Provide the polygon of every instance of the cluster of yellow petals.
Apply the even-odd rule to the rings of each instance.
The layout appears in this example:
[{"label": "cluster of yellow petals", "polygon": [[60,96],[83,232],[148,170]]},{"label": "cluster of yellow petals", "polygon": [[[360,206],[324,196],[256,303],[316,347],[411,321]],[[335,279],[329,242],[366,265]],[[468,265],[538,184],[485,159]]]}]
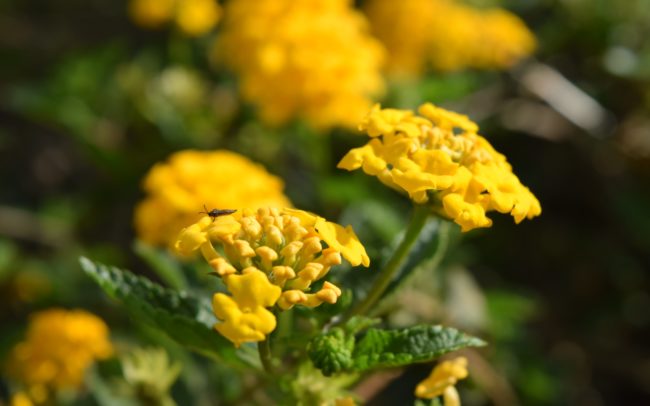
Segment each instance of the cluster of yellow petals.
[{"label": "cluster of yellow petals", "polygon": [[146,28],[157,28],[173,20],[180,30],[187,35],[192,36],[200,36],[210,31],[217,23],[221,15],[221,9],[216,0],[131,0],[129,6],[129,13],[132,19],[139,25]]},{"label": "cluster of yellow petals", "polygon": [[10,406],[33,406],[34,404],[27,394],[23,392],[19,392],[11,396]]},{"label": "cluster of yellow petals", "polygon": [[520,18],[506,10],[497,8],[480,9],[452,0],[369,0],[365,9],[372,26],[373,32],[385,45],[389,52],[388,69],[392,74],[413,75],[420,74],[429,62],[435,70],[452,71],[467,68],[490,69],[502,69],[510,67],[533,52],[536,46],[536,39]]},{"label": "cluster of yellow petals", "polygon": [[351,0],[230,0],[224,7],[223,30],[215,45],[215,60],[219,63],[223,62],[238,75],[243,98],[258,107],[262,118],[267,124],[280,125],[297,118],[304,119],[316,128],[339,126],[353,127],[372,104],[371,97],[383,92],[384,86],[381,70],[386,53],[380,42],[370,36],[368,25],[364,15],[354,10]]},{"label": "cluster of yellow petals", "polygon": [[215,325],[216,330],[238,346],[244,342],[262,341],[275,327],[275,316],[267,308],[275,306],[284,311],[296,305],[312,307],[325,303],[335,304],[342,291],[332,283],[326,282],[316,291],[311,291],[312,284],[324,278],[332,267],[342,263],[342,256],[353,265],[369,266],[369,259],[364,248],[350,226],[345,228],[308,212],[294,209],[261,208],[257,210],[244,209],[231,215],[220,216],[214,219],[206,216],[180,233],[174,248],[180,255],[188,255],[199,250],[217,275],[222,277],[232,296],[217,292],[213,298],[213,309],[220,322]]},{"label": "cluster of yellow petals", "polygon": [[455,359],[441,362],[433,369],[430,375],[416,386],[415,392],[415,396],[419,398],[431,399],[443,395],[443,406],[460,406],[460,399],[457,391],[454,386],[459,379],[464,379],[468,376],[467,365],[467,359],[464,357],[459,357]]},{"label": "cluster of yellow petals", "polygon": [[114,352],[109,337],[109,330],[105,323],[94,315],[82,310],[67,310],[54,308],[37,313],[32,316],[28,327],[26,339],[15,346],[11,353],[8,372],[28,390],[21,397],[30,397],[36,404],[45,401],[50,393],[59,389],[72,389],[79,388],[83,381],[85,371],[95,360],[108,358]]},{"label": "cluster of yellow petals", "polygon": [[391,109],[381,109],[377,104],[362,123],[360,129],[367,132],[371,139],[365,146],[350,150],[339,163],[337,167],[349,170],[361,169],[367,174],[378,177],[383,183],[397,190],[406,192],[415,203],[429,204],[460,225],[463,231],[491,226],[492,222],[486,215],[487,211],[494,210],[512,215],[516,223],[541,214],[541,207],[535,196],[518,179],[504,156],[493,149],[489,142],[478,134],[478,126],[465,116],[439,108],[427,102],[419,108],[422,117],[414,115],[412,111]]},{"label": "cluster of yellow petals", "polygon": [[137,234],[141,240],[154,245],[173,245],[179,232],[202,217],[199,212],[205,206],[210,210],[215,207],[224,208],[273,206],[285,207],[292,205],[283,192],[284,184],[281,179],[270,174],[261,166],[238,154],[224,150],[210,151],[185,150],[173,154],[167,162],[156,164],[145,177],[143,184],[147,196],[135,209],[134,221]]}]

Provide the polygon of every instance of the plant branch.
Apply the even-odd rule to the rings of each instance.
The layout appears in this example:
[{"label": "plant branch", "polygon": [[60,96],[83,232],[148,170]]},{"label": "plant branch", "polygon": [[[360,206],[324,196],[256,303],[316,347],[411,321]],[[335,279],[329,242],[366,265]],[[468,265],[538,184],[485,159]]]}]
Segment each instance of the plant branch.
[{"label": "plant branch", "polygon": [[258,349],[261,363],[265,371],[269,374],[273,374],[273,369],[272,356],[270,342],[270,337],[267,335],[266,339],[258,343]]},{"label": "plant branch", "polygon": [[345,320],[353,316],[366,314],[376,303],[381,297],[390,284],[395,275],[402,265],[425,224],[431,210],[426,206],[418,205],[414,209],[409,223],[405,232],[402,240],[393,253],[391,257],[376,279],[367,296],[351,310]]},{"label": "plant branch", "polygon": [[[384,298],[382,302],[390,301],[399,291],[401,286],[407,285],[421,272],[425,269],[430,272],[436,270],[444,258],[449,246],[450,234],[453,223],[442,219],[438,219],[438,241],[435,253],[428,261],[425,261],[417,266],[418,269],[413,272],[408,273],[391,292]],[[377,317],[382,308],[381,304],[375,307],[367,313],[372,317]]]}]

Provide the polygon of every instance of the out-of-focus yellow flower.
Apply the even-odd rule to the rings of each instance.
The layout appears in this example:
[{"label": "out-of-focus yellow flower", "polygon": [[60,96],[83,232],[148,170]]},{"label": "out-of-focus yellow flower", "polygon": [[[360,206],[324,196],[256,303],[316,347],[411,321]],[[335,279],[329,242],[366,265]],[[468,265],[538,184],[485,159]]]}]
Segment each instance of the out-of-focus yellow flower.
[{"label": "out-of-focus yellow flower", "polygon": [[180,29],[185,33],[192,36],[199,36],[204,34],[211,30],[217,23],[220,17],[221,11],[215,0],[180,0],[177,5],[176,18],[176,22]]},{"label": "out-of-focus yellow flower", "polygon": [[451,71],[466,68],[491,69],[506,69],[532,53],[536,46],[535,37],[521,20],[513,14],[503,9],[478,9],[454,0],[371,0],[367,3],[366,11],[374,33],[385,45],[389,52],[388,69],[391,73],[399,75],[416,75],[421,73],[429,62],[436,70]]},{"label": "out-of-focus yellow flower", "polygon": [[257,106],[264,121],[272,125],[280,125],[296,118],[306,119],[313,127],[354,126],[372,103],[371,97],[383,92],[384,82],[380,72],[386,52],[380,43],[369,35],[366,18],[353,8],[350,0],[231,0],[225,6],[223,31],[215,46],[215,61],[226,64],[239,76],[241,92],[245,100]]},{"label": "out-of-focus yellow flower", "polygon": [[26,339],[18,344],[12,351],[9,364],[9,373],[27,388],[31,398],[38,403],[43,401],[46,394],[63,388],[75,389],[81,386],[85,370],[96,360],[108,358],[113,351],[107,326],[101,319],[83,310],[48,309],[33,315],[28,326]]},{"label": "out-of-focus yellow flower", "polygon": [[382,41],[388,52],[386,68],[392,74],[398,75],[419,74],[424,68],[431,41],[432,22],[436,20],[436,0],[402,0],[398,1],[386,0],[370,0],[365,3],[364,10],[368,16],[373,34]]},{"label": "out-of-focus yellow flower", "polygon": [[215,0],[131,0],[129,7],[129,13],[136,24],[146,28],[157,28],[173,20],[182,32],[190,36],[200,36],[210,31],[217,23],[221,14],[221,10],[218,4]]},{"label": "out-of-focus yellow flower", "polygon": [[[343,257],[353,265],[369,266],[369,259],[363,246],[359,241],[351,227],[344,228],[311,213],[294,209],[261,208],[257,210],[243,209],[232,215],[219,216],[213,220],[207,216],[182,231],[174,247],[179,254],[187,255],[199,250],[217,275],[223,278],[232,296],[219,293],[214,295],[213,306],[216,316],[224,322],[216,324],[217,331],[236,344],[249,341],[262,341],[275,327],[275,317],[266,308],[276,305],[284,311],[296,305],[311,307],[319,306],[324,302],[332,304],[336,303],[342,291],[331,282],[324,282],[317,292],[311,289],[313,283],[324,278],[333,266],[340,264]],[[217,251],[212,243],[221,244],[222,250]]]},{"label": "out-of-focus yellow flower", "polygon": [[129,14],[136,24],[146,28],[156,28],[163,25],[172,18],[174,11],[176,0],[131,0],[129,4]]},{"label": "out-of-focus yellow flower", "polygon": [[357,404],[353,398],[348,396],[349,397],[340,398],[335,400],[335,402],[334,406],[356,406],[356,404]]},{"label": "out-of-focus yellow flower", "polygon": [[478,227],[489,227],[492,223],[485,213],[492,210],[512,215],[516,223],[541,215],[541,205],[528,188],[521,184],[504,156],[493,149],[487,140],[478,134],[478,126],[465,116],[439,108],[427,102],[418,110],[423,117],[415,116],[412,111],[374,108],[362,123],[360,129],[367,132],[371,139],[365,146],[350,150],[338,164],[339,168],[350,170],[362,169],[367,174],[378,177],[385,184],[399,191],[406,192],[413,201],[419,204],[428,204],[460,225],[465,232]]},{"label": "out-of-focus yellow flower", "polygon": [[415,396],[419,398],[431,399],[443,395],[444,406],[460,406],[460,399],[457,391],[454,386],[458,380],[468,377],[467,364],[467,359],[463,356],[456,359],[442,362],[436,366],[428,377],[417,385],[415,391]]},{"label": "out-of-focus yellow flower", "polygon": [[28,396],[23,392],[19,392],[15,394],[14,394],[11,399],[10,406],[33,406],[34,404]]},{"label": "out-of-focus yellow flower", "polygon": [[147,243],[159,245],[173,245],[179,232],[202,217],[199,213],[205,205],[209,210],[213,208],[229,208],[273,206],[285,207],[292,205],[283,192],[284,185],[281,179],[269,174],[263,167],[238,154],[223,150],[209,152],[186,150],[172,154],[167,163],[158,163],[149,172],[144,180],[144,188],[148,195],[135,209],[134,221],[138,237]]}]

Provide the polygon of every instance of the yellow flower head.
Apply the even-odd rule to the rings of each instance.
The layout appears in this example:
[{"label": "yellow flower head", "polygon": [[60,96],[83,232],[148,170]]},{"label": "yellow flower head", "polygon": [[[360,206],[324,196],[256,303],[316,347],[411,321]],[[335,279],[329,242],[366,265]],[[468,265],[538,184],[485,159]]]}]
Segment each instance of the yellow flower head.
[{"label": "yellow flower head", "polygon": [[238,154],[223,150],[208,152],[188,150],[174,153],[167,162],[156,164],[149,172],[143,182],[147,196],[135,209],[134,221],[138,237],[147,243],[159,245],[172,245],[181,230],[201,218],[200,212],[205,204],[208,210],[214,208],[230,208],[272,206],[291,206],[290,202],[283,192],[284,185],[281,179],[269,174],[263,167]]},{"label": "yellow flower head", "polygon": [[359,127],[372,138],[365,146],[350,150],[338,164],[339,168],[350,170],[362,169],[367,174],[378,177],[385,184],[397,190],[406,192],[415,203],[430,204],[461,226],[464,232],[479,227],[489,227],[492,223],[485,212],[493,210],[512,215],[516,223],[541,214],[541,206],[529,189],[521,184],[503,155],[494,150],[487,140],[478,134],[478,126],[465,116],[436,107],[429,103],[421,106],[419,112],[423,117],[415,116],[411,111],[380,108],[376,105]]},{"label": "yellow flower head", "polygon": [[27,394],[23,392],[18,392],[12,396],[10,403],[10,406],[33,406],[34,404]]},{"label": "yellow flower head", "polygon": [[158,27],[166,23],[172,18],[174,11],[176,0],[131,0],[129,4],[129,14],[136,24],[149,29]]},{"label": "yellow flower head", "polygon": [[131,0],[129,6],[129,13],[136,24],[149,29],[157,28],[173,20],[180,30],[187,35],[192,36],[200,36],[210,31],[217,23],[220,17],[221,10],[218,4],[215,0]]},{"label": "yellow flower head", "polygon": [[82,383],[85,370],[97,359],[105,359],[112,354],[112,346],[109,340],[109,332],[105,323],[97,317],[83,310],[50,309],[32,315],[27,332],[27,337],[12,350],[9,366],[10,374],[35,393],[42,393],[46,390],[51,391],[63,388],[78,388]]},{"label": "yellow flower head", "polygon": [[239,76],[241,92],[245,100],[257,106],[264,121],[272,125],[280,125],[296,118],[306,119],[313,127],[354,126],[372,104],[371,97],[383,92],[384,84],[381,72],[385,51],[379,42],[369,35],[365,17],[354,10],[350,0],[233,0],[226,3],[222,34],[215,45],[215,57],[218,62],[222,61]]},{"label": "yellow flower head", "polygon": [[334,406],[356,406],[357,404],[353,398],[349,396],[347,397],[335,399]]},{"label": "yellow flower head", "polygon": [[467,359],[463,356],[456,359],[442,362],[436,366],[428,377],[417,385],[415,391],[415,396],[419,398],[431,399],[443,395],[444,406],[460,406],[460,400],[457,392],[454,386],[459,379],[464,379],[468,376],[467,365]]},{"label": "yellow flower head", "polygon": [[389,52],[388,69],[393,74],[416,75],[422,73],[428,61],[436,70],[451,71],[466,68],[493,69],[506,69],[532,53],[536,45],[535,37],[518,17],[504,9],[478,9],[454,0],[369,0],[366,9],[374,33],[385,45]]},{"label": "yellow flower head", "polygon": [[369,266],[369,257],[351,227],[345,228],[308,212],[292,209],[263,208],[258,210],[244,209],[230,215],[219,216],[213,220],[208,215],[182,231],[174,247],[180,255],[188,255],[196,251],[200,251],[215,273],[223,278],[232,296],[216,293],[213,299],[213,305],[216,316],[223,321],[214,326],[220,333],[238,345],[242,342],[260,341],[275,328],[275,317],[266,308],[276,305],[283,310],[299,305],[314,307],[326,302],[331,304],[336,303],[342,291],[330,282],[324,282],[316,292],[311,289],[313,283],[324,278],[332,267],[341,263],[343,257],[353,265]]}]

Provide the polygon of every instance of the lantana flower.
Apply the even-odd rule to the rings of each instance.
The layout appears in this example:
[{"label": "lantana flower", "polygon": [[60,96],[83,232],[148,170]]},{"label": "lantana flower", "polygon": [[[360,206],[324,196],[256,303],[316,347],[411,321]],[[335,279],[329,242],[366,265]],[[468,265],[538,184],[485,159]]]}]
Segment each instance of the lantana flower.
[{"label": "lantana flower", "polygon": [[220,322],[215,325],[215,329],[235,344],[261,341],[275,329],[275,316],[267,308],[287,310],[296,305],[315,307],[325,303],[335,304],[342,292],[336,285],[326,281],[316,290],[312,289],[313,284],[326,276],[332,267],[340,264],[343,257],[354,266],[369,266],[368,255],[351,227],[343,227],[314,214],[296,209],[261,208],[257,210],[243,209],[232,214],[212,218],[205,216],[196,223],[182,230],[174,247],[177,253],[186,256],[199,251],[217,275],[223,279],[232,296],[221,293],[214,294],[213,309]]},{"label": "lantana flower", "polygon": [[464,379],[468,376],[467,365],[467,359],[463,356],[458,358],[441,362],[433,369],[430,375],[416,386],[415,392],[415,396],[419,398],[432,399],[439,396],[443,396],[443,402],[444,406],[460,406],[460,398],[456,389],[455,385],[459,380]]},{"label": "lantana flower", "polygon": [[214,59],[217,64],[224,64],[238,76],[242,98],[258,107],[263,121],[271,125],[282,125],[295,119],[303,119],[316,128],[339,126],[354,127],[372,104],[372,98],[384,91],[384,80],[381,74],[385,51],[380,42],[371,36],[365,16],[355,10],[351,0],[232,0],[225,4],[222,31],[215,45]]},{"label": "lantana flower", "polygon": [[109,331],[107,326],[99,317],[82,310],[67,310],[54,308],[35,313],[30,319],[26,339],[15,346],[10,354],[9,367],[10,374],[26,388],[26,396],[38,403],[44,402],[54,392],[61,389],[78,389],[82,384],[85,371],[96,360],[108,358],[114,351],[109,338]]},{"label": "lantana flower", "polygon": [[28,395],[24,392],[19,392],[12,395],[11,400],[9,405],[12,406],[34,406],[34,404]]},{"label": "lantana flower", "polygon": [[129,13],[132,19],[139,25],[146,28],[157,28],[173,20],[180,30],[180,31],[189,36],[200,36],[209,32],[218,23],[221,13],[221,9],[216,0],[131,0],[129,6]]},{"label": "lantana flower", "polygon": [[429,64],[435,69],[441,71],[452,71],[467,68],[490,69],[504,69],[513,65],[533,52],[536,46],[535,37],[520,18],[505,9],[497,8],[477,8],[455,0],[371,0],[366,3],[365,10],[371,23],[373,33],[383,42],[388,51],[388,69],[390,73],[401,75],[419,75]]},{"label": "lantana flower", "polygon": [[207,151],[185,150],[174,153],[167,161],[154,165],[147,174],[142,184],[147,195],[138,205],[135,210],[134,221],[137,234],[140,239],[152,245],[173,245],[179,232],[184,228],[194,223],[203,216],[198,212],[204,207],[256,207],[270,206],[287,207],[292,204],[283,192],[284,184],[281,179],[267,172],[264,167],[239,154],[225,150]]},{"label": "lantana flower", "polygon": [[362,169],[366,173],[376,177],[385,184],[399,191],[405,192],[416,204],[426,204],[460,225],[463,231],[492,226],[492,221],[485,215],[490,210],[512,215],[516,223],[541,215],[541,207],[535,196],[519,180],[504,156],[496,151],[487,140],[478,134],[478,126],[467,117],[426,103],[419,108],[420,117],[407,110],[383,109],[376,105],[360,126],[360,130],[365,131],[371,139],[366,145],[350,150],[338,164],[339,168],[350,170]]}]

